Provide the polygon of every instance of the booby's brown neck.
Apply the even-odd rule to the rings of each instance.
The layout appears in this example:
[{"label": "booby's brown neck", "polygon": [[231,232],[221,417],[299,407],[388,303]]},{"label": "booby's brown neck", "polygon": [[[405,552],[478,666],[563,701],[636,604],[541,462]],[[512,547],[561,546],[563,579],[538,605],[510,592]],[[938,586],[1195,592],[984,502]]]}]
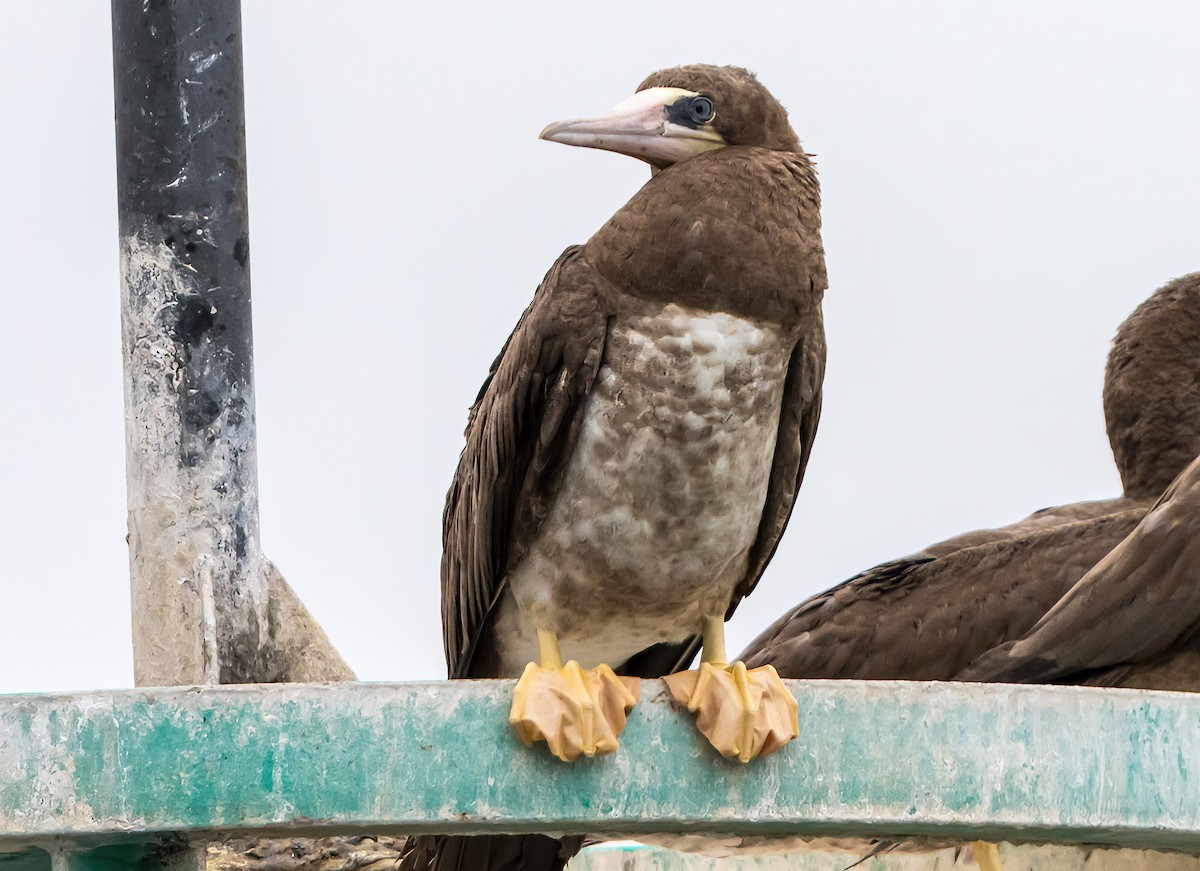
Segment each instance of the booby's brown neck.
[{"label": "booby's brown neck", "polygon": [[728,147],[689,159],[655,174],[587,243],[584,254],[594,267],[620,290],[644,299],[755,318],[787,326],[802,321],[819,303],[827,282],[820,233],[819,188],[812,164],[804,152],[784,152],[754,147]]},{"label": "booby's brown neck", "polygon": [[1118,330],[1107,364],[1104,403],[1109,439],[1127,496],[1139,498],[1157,497],[1186,465],[1200,454],[1200,272],[1170,282],[1139,306]]}]

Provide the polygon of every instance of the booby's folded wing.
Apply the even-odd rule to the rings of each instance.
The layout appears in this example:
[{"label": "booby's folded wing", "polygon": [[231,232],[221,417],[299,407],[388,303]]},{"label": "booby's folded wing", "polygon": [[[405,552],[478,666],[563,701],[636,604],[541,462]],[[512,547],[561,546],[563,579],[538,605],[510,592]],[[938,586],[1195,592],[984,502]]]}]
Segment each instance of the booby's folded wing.
[{"label": "booby's folded wing", "polygon": [[549,508],[549,495],[577,441],[581,410],[600,365],[605,348],[607,321],[601,298],[603,281],[583,259],[581,246],[571,246],[553,264],[492,367],[470,412],[465,446],[448,494],[443,519],[442,599],[444,643],[450,678],[486,676],[489,657],[488,618],[501,590],[506,571],[521,558]]},{"label": "booby's folded wing", "polygon": [[987,649],[1030,628],[1088,569],[1134,528],[1146,511],[1146,502],[1115,500],[1109,504],[1097,503],[1092,510],[1043,512],[1009,527],[968,533],[931,546],[912,555],[879,565],[799,604],[760,634],[741,655],[749,667],[773,664],[782,676],[790,678],[948,680]]},{"label": "booby's folded wing", "polygon": [[1157,662],[1177,649],[1188,647],[1200,626],[1200,458],[1196,459],[1178,476],[1138,526],[1079,581],[1022,638],[987,651],[955,678],[960,680],[996,682],[1057,682],[1113,685],[1122,682],[1133,669]]},{"label": "booby's folded wing", "polygon": [[[740,600],[753,590],[775,552],[793,511],[817,431],[821,411],[822,389],[826,359],[826,349],[822,318],[819,310],[809,319],[807,331],[800,339],[790,359],[768,490],[756,539],[752,547],[747,575],[737,591],[730,613]],[[824,283],[823,273],[818,279]]]}]

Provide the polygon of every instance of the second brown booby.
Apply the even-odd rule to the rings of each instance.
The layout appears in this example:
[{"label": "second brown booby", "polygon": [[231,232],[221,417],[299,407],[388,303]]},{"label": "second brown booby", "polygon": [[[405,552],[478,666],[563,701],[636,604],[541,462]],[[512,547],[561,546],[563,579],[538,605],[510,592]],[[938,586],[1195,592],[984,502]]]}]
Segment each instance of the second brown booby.
[{"label": "second brown booby", "polygon": [[985,651],[1023,635],[1097,562],[1131,532],[1176,474],[1200,449],[1200,276],[1198,272],[1167,284],[1143,303],[1118,330],[1107,365],[1104,394],[1108,433],[1125,491],[1122,498],[1041,511],[1009,527],[968,533],[930,547],[911,556],[879,565],[799,604],[759,635],[741,655],[749,666],[774,664],[782,676],[793,678],[951,680]]},{"label": "second brown booby", "polygon": [[[443,529],[442,594],[445,650],[451,678],[518,677],[511,720],[522,741],[544,740],[563,759],[612,751],[637,691],[632,675],[656,678],[685,667],[701,644],[701,668],[676,674],[670,682],[716,749],[743,762],[776,749],[796,734],[796,704],[772,668],[750,670],[725,656],[723,621],[757,583],[788,522],[817,430],[826,355],[820,303],[826,286],[816,174],[780,103],[745,69],[692,64],[648,76],[633,96],[602,117],[550,124],[542,138],[634,156],[652,165],[654,175],[585,245],[569,247],[551,268],[494,364],[469,415],[465,446],[447,498]],[[563,864],[554,840],[532,837],[419,839],[404,867],[547,868]]]},{"label": "second brown booby", "polygon": [[[1127,489],[1162,490],[1166,471],[1191,459],[1133,531],[1062,596],[1029,631],[990,650],[955,676],[966,681],[1062,683],[1200,692],[1200,439],[1179,438],[1183,433],[1200,431],[1200,272],[1172,282],[1144,304],[1122,328],[1109,365],[1110,388],[1105,397],[1113,445]],[[1113,427],[1110,420],[1130,405],[1140,410],[1124,427]],[[1152,475],[1146,467],[1149,459],[1158,467]],[[1179,347],[1192,348],[1191,353],[1179,354]]]}]

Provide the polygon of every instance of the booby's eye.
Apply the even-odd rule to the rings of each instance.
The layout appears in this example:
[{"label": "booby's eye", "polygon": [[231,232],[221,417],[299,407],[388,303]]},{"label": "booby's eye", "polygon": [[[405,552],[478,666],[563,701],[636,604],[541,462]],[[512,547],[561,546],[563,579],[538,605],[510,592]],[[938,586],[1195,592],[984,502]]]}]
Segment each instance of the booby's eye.
[{"label": "booby's eye", "polygon": [[666,107],[666,120],[670,123],[696,130],[712,121],[715,116],[715,109],[712,99],[706,96],[695,94],[681,96]]},{"label": "booby's eye", "polygon": [[688,110],[691,119],[697,123],[706,123],[712,120],[716,114],[711,99],[703,96],[696,96],[689,101]]}]

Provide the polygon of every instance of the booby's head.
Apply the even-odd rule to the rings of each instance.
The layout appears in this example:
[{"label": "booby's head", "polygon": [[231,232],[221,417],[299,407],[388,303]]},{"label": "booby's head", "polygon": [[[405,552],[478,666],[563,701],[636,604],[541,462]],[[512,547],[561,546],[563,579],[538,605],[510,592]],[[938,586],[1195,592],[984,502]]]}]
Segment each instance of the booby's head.
[{"label": "booby's head", "polygon": [[639,87],[637,93],[600,117],[556,122],[544,128],[539,138],[571,145],[608,150],[636,157],[659,169],[726,146],[757,146],[780,151],[800,151],[800,143],[789,125],[786,110],[749,71],[738,67],[697,64],[661,70],[649,76]]},{"label": "booby's head", "polygon": [[1200,272],[1171,281],[1142,303],[1118,329],[1108,360],[1104,391],[1104,407],[1109,438],[1127,497],[1148,498],[1157,497],[1186,465],[1200,454]]}]

